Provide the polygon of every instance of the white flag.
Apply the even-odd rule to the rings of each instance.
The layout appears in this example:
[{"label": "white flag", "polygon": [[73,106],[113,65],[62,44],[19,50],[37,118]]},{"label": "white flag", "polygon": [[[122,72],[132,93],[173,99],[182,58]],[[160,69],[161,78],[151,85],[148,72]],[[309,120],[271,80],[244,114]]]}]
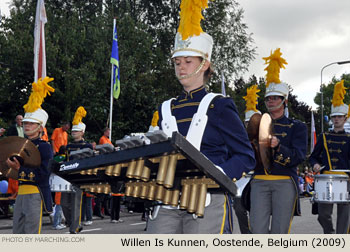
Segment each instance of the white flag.
[{"label": "white flag", "polygon": [[38,0],[37,3],[35,22],[34,35],[34,82],[37,82],[38,79],[42,77],[42,78],[46,77],[46,64],[45,41],[45,37],[44,26],[47,21],[46,11],[45,9],[44,0]]}]

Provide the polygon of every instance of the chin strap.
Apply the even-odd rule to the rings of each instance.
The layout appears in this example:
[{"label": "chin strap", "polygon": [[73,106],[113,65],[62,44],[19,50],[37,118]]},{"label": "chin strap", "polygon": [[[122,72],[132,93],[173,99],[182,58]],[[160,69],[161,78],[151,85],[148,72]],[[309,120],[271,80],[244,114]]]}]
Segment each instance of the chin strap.
[{"label": "chin strap", "polygon": [[29,134],[30,135],[34,133],[35,133],[40,129],[41,125],[39,123],[38,127],[31,131],[27,131],[23,132],[27,135]]},{"label": "chin strap", "polygon": [[206,59],[204,58],[203,58],[201,63],[193,73],[185,75],[186,76],[178,76],[178,75],[176,76],[178,79],[179,80],[187,79],[192,77],[198,74],[199,72],[203,67],[205,63]]},{"label": "chin strap", "polygon": [[[272,107],[268,107],[266,102],[265,101],[265,105],[268,111],[270,112],[275,111],[275,110],[280,108],[283,104],[285,100],[285,98],[283,98],[283,99],[279,105]],[[287,112],[288,114],[288,111]]]}]

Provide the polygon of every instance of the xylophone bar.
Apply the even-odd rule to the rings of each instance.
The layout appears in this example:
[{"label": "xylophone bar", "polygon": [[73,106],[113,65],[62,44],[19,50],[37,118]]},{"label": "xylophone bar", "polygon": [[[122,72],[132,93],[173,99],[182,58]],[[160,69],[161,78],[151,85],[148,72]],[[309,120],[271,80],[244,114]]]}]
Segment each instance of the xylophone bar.
[{"label": "xylophone bar", "polygon": [[235,196],[237,192],[237,188],[233,181],[219,170],[216,167],[207,157],[200,152],[180,134],[175,131],[172,136],[172,142],[183,155],[189,160],[199,169],[209,177],[211,178],[223,188],[231,194]]}]

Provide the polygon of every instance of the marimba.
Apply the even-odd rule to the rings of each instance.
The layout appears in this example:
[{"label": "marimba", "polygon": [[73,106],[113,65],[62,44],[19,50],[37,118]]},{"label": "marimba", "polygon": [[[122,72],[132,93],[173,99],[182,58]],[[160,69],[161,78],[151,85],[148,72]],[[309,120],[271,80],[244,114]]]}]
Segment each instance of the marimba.
[{"label": "marimba", "polygon": [[199,151],[179,133],[174,132],[171,138],[167,138],[162,131],[146,134],[151,143],[147,145],[140,137],[135,137],[125,140],[119,140],[115,143],[122,149],[114,152],[102,151],[102,154],[85,157],[83,151],[73,154],[80,158],[61,163],[51,162],[52,171],[61,177],[87,191],[94,193],[110,193],[119,180],[125,181],[125,195],[143,199],[161,202],[166,205],[179,206],[191,213],[196,213],[199,217],[203,216],[206,196],[208,190],[221,190],[235,196],[237,189],[235,183],[218,169],[208,158]]}]

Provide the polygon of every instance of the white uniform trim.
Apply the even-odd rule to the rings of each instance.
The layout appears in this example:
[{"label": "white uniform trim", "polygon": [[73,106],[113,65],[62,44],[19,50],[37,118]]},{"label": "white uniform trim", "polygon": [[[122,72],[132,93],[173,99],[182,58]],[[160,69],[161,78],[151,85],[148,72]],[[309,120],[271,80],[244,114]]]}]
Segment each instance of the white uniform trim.
[{"label": "white uniform trim", "polygon": [[[205,128],[208,120],[207,113],[209,107],[213,99],[218,96],[222,96],[222,94],[212,93],[208,93],[202,100],[199,105],[197,112],[193,116],[186,138],[191,144],[199,150],[202,140]],[[174,131],[178,132],[178,126],[177,128],[176,118],[172,115],[171,110],[171,103],[174,98],[164,101],[161,107],[161,111],[163,120],[161,122],[162,129],[168,137],[171,137]]]},{"label": "white uniform trim", "polygon": [[[223,96],[222,94],[214,93],[208,93],[201,101],[198,108],[197,112],[193,116],[186,138],[194,147],[200,151],[200,148],[203,136],[207,123],[208,119],[207,114],[208,109],[213,99],[218,96]],[[163,121],[161,122],[162,130],[168,135],[166,136],[171,137],[173,132],[178,130],[176,119],[171,112],[171,103],[174,98],[163,102],[161,109]],[[210,193],[207,193],[205,206],[209,205],[211,201],[211,197]],[[170,209],[179,209],[179,206],[175,207],[169,206],[162,206],[163,208]]]},{"label": "white uniform trim", "polygon": [[220,94],[212,93],[208,93],[202,100],[200,103],[197,111],[193,116],[186,139],[187,140],[198,150],[200,150],[200,147],[208,119],[207,114],[208,109],[213,99],[218,96],[223,96]]},{"label": "white uniform trim", "polygon": [[162,129],[165,134],[169,137],[172,137],[172,134],[174,131],[178,132],[178,129],[175,116],[172,115],[171,110],[171,104],[172,100],[175,100],[175,98],[172,98],[162,103],[161,110],[163,120],[161,122]]}]

